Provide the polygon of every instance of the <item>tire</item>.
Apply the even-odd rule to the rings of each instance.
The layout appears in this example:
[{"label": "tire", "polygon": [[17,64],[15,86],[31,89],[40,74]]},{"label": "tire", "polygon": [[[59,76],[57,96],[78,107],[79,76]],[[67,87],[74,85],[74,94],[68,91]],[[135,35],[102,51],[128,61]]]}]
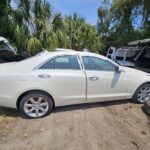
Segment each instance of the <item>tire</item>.
[{"label": "tire", "polygon": [[145,113],[149,116],[150,116],[150,100],[148,101],[146,101],[143,108]]},{"label": "tire", "polygon": [[138,103],[144,103],[145,101],[150,100],[150,84],[146,83],[142,85],[136,90],[136,91],[133,97],[133,102]]},{"label": "tire", "polygon": [[51,113],[53,108],[53,101],[51,97],[47,94],[43,92],[30,92],[26,94],[22,99],[20,103],[20,111],[23,116],[30,118],[40,118],[45,116]]}]

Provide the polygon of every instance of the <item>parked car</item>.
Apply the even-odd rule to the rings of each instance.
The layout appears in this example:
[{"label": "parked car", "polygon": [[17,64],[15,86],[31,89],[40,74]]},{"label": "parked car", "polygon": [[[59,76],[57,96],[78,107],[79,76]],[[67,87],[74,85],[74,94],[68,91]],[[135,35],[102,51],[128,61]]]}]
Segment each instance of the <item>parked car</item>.
[{"label": "parked car", "polygon": [[22,60],[26,58],[26,55],[23,56],[17,53],[17,49],[10,44],[8,40],[3,37],[0,37],[0,63],[4,63],[18,61]]},{"label": "parked car", "polygon": [[134,68],[145,71],[146,72],[150,73],[150,47],[147,46],[150,46],[150,45],[147,44],[150,43],[150,39],[146,39],[146,40],[133,41],[133,42],[128,43],[128,46],[119,48],[118,49],[114,47],[110,47],[107,54],[107,57],[114,61],[123,66]]},{"label": "parked car", "polygon": [[18,108],[21,112],[23,114],[31,118],[35,118],[42,117],[50,113],[54,107],[75,104],[117,100],[132,99],[136,102],[140,103],[144,102],[150,98],[150,75],[144,72],[130,68],[125,67],[121,66],[107,58],[103,56],[97,54],[86,52],[79,52],[71,50],[63,49],[57,49],[56,51],[50,52],[44,51],[35,56],[19,62],[14,63],[0,64],[0,105],[7,107]]},{"label": "parked car", "polygon": [[144,110],[146,114],[150,116],[150,100],[149,100],[145,102],[144,106]]},{"label": "parked car", "polygon": [[0,37],[0,63],[2,63],[12,61],[14,60],[14,56],[16,55],[16,49],[10,45],[8,40],[2,37]]}]

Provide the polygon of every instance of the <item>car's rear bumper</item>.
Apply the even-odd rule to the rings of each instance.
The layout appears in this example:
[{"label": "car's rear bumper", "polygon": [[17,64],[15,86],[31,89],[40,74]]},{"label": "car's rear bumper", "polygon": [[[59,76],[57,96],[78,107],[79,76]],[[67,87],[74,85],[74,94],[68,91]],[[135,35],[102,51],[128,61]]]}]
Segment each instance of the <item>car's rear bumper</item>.
[{"label": "car's rear bumper", "polygon": [[12,108],[16,108],[16,102],[15,98],[4,95],[1,95],[0,98],[0,106],[8,107]]}]

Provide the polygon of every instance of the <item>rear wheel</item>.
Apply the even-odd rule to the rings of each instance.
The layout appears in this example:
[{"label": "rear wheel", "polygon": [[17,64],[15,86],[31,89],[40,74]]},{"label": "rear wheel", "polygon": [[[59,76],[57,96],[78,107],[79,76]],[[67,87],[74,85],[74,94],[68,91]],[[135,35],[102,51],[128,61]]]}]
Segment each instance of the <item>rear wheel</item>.
[{"label": "rear wheel", "polygon": [[134,102],[143,103],[148,100],[150,100],[150,84],[146,83],[144,84],[138,88],[133,97],[133,100]]},{"label": "rear wheel", "polygon": [[38,118],[43,117],[49,114],[52,110],[53,106],[53,102],[50,96],[45,93],[41,92],[31,92],[27,94],[22,98],[22,99],[20,103],[20,110],[22,114],[30,118]]}]

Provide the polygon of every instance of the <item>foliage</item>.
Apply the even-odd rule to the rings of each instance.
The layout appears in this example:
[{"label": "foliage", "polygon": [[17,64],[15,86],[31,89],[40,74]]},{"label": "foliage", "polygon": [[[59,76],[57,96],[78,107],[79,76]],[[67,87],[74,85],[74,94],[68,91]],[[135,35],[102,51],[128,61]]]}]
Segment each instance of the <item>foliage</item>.
[{"label": "foliage", "polygon": [[62,17],[61,13],[52,13],[52,8],[50,4],[45,0],[36,0],[32,1],[22,0],[13,0],[16,4],[14,9],[11,4],[11,0],[1,0],[0,9],[0,35],[8,39],[15,44],[17,48],[19,53],[26,52],[32,55],[38,52],[42,48],[46,49],[50,51],[57,47],[64,48],[71,48],[77,50],[82,50],[85,48],[95,52],[101,49],[101,39],[98,34],[94,27],[86,23],[84,19],[76,14],[70,16]]},{"label": "foliage", "polygon": [[109,46],[114,46],[118,47],[124,45],[125,45],[130,41],[146,38],[150,38],[150,8],[150,1],[148,0],[137,0],[139,1],[131,0],[113,0],[112,3],[107,1],[107,4],[105,1],[103,7],[101,6],[99,7],[98,12],[98,25],[97,23],[99,33],[102,38],[103,45],[107,45],[104,48],[106,51]]},{"label": "foliage", "polygon": [[69,44],[68,46],[73,49],[79,50],[83,50],[85,48],[90,50],[94,52],[98,51],[100,49],[101,45],[101,40],[98,34],[95,29],[95,28],[90,25],[86,23],[85,24],[85,20],[77,15],[78,14],[74,14],[71,16],[67,16],[64,21],[65,21],[65,29],[66,35],[68,35],[69,40]]},{"label": "foliage", "polygon": [[[56,13],[52,12],[52,8],[49,2],[45,0],[37,0],[31,1],[23,0],[1,0],[0,9],[0,36],[2,36],[14,43],[17,48],[19,53],[26,52],[32,55],[38,52],[42,48],[46,49],[50,51],[57,47],[64,48],[69,48],[77,50],[82,50],[85,48],[93,52],[100,52],[100,50],[106,51],[110,46],[114,46],[119,47],[125,45],[129,42],[135,40],[142,39],[150,37],[150,0],[137,0],[139,1],[131,0],[103,0],[98,10],[98,15],[97,30],[91,25],[87,23],[83,18],[79,16],[75,13],[73,15],[62,17],[62,14],[60,12]],[[11,4],[12,1],[16,2],[15,9]]]}]

